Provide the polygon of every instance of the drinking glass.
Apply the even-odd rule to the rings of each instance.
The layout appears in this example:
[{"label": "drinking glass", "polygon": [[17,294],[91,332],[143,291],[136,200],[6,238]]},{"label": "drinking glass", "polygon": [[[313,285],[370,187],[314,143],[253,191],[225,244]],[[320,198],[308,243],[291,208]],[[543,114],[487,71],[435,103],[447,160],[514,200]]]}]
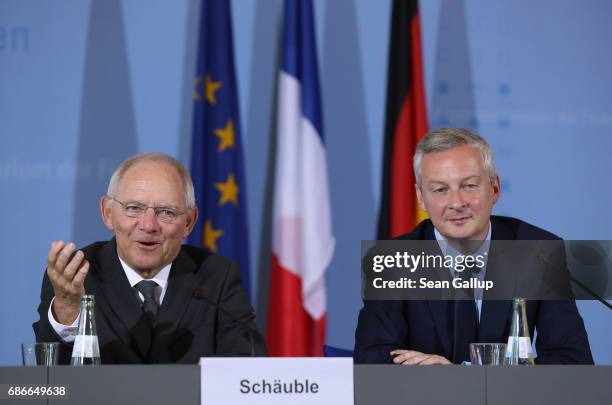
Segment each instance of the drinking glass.
[{"label": "drinking glass", "polygon": [[24,366],[50,366],[57,365],[58,361],[59,347],[59,343],[55,342],[40,342],[36,343],[22,343],[22,358]]},{"label": "drinking glass", "polygon": [[472,365],[502,365],[504,362],[506,347],[506,343],[470,343],[470,356]]}]

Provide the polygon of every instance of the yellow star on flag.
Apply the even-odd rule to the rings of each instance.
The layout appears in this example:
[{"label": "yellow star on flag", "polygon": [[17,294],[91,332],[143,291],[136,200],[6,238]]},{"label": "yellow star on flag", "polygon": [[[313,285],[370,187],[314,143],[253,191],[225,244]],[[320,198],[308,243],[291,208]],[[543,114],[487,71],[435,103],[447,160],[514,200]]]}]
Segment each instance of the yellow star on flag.
[{"label": "yellow star on flag", "polygon": [[234,174],[230,173],[225,183],[215,183],[215,187],[220,191],[221,195],[220,194],[219,205],[221,206],[229,202],[231,202],[234,206],[238,206],[238,196],[239,188],[236,183]]},{"label": "yellow star on flag", "polygon": [[211,221],[207,220],[205,224],[203,235],[203,240],[204,246],[211,250],[213,252],[217,253],[217,245],[216,243],[217,239],[223,235],[223,230],[214,230]]},{"label": "yellow star on flag", "polygon": [[196,102],[201,100],[201,96],[198,88],[200,84],[202,79],[200,76],[196,76],[194,80],[194,88],[193,97]]},{"label": "yellow star on flag", "polygon": [[216,96],[215,94],[218,89],[222,87],[222,82],[218,81],[219,82],[212,81],[211,75],[207,74],[205,77],[205,86],[206,98],[208,102],[212,105],[216,105]]},{"label": "yellow star on flag", "polygon": [[220,138],[220,142],[218,148],[219,153],[229,147],[235,147],[235,143],[234,136],[235,136],[233,123],[232,119],[228,120],[225,128],[221,129],[215,129],[214,132],[216,136]]}]

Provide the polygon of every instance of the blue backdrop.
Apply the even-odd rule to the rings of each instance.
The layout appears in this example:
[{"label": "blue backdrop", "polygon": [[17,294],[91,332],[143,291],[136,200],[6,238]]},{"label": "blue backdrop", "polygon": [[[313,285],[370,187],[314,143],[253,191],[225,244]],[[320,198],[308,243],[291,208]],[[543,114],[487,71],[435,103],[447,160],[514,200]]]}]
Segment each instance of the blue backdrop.
[{"label": "blue backdrop", "polygon": [[[3,218],[0,236],[0,365],[20,363],[19,342],[34,340],[31,324],[35,319],[41,280],[51,240],[73,240],[81,245],[110,237],[99,218],[98,201],[117,162],[138,151],[159,150],[190,164],[192,98],[200,2],[151,0],[58,1],[0,0],[0,212]],[[421,6],[428,107],[431,126],[468,126],[487,138],[492,146],[504,189],[496,213],[520,217],[570,239],[610,239],[612,196],[610,184],[612,139],[612,24],[612,3],[606,0],[426,1]],[[374,238],[380,186],[390,0],[318,0],[314,1],[334,231],[338,243],[328,276],[329,344],[351,348],[357,314],[361,305],[359,268],[360,240]],[[233,0],[232,4],[236,69],[248,187],[252,292],[263,323],[267,290],[274,110],[282,0]],[[597,302],[579,303],[597,363],[612,364],[610,311]]]}]

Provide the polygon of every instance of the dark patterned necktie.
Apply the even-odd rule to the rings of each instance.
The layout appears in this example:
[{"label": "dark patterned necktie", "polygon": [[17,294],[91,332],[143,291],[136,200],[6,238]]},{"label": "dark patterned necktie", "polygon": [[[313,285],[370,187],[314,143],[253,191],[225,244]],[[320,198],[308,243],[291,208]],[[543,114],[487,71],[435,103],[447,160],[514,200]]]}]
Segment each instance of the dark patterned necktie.
[{"label": "dark patterned necktie", "polygon": [[150,280],[143,280],[135,285],[136,289],[143,295],[144,299],[142,308],[151,323],[151,325],[155,325],[155,321],[157,316],[159,306],[156,300],[155,295],[156,289],[159,285],[155,282]]}]

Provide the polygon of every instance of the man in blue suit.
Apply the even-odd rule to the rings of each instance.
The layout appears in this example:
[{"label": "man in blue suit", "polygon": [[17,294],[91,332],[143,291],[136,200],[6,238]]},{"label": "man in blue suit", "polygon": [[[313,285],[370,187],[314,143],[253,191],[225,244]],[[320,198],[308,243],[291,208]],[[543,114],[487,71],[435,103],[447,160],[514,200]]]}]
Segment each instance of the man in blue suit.
[{"label": "man in blue suit", "polygon": [[[459,248],[474,241],[507,240],[560,240],[557,236],[517,219],[491,215],[493,206],[500,198],[500,182],[495,170],[492,154],[485,140],[465,129],[446,128],[430,132],[419,142],[413,161],[419,205],[431,217],[416,226],[412,232],[397,238],[408,240],[437,240],[441,246],[446,243]],[[456,302],[445,300],[395,300],[381,301],[365,300],[359,315],[355,347],[355,361],[359,363],[390,363],[410,365],[457,364],[468,359],[466,343],[457,337],[466,335],[479,342],[506,342],[512,310],[512,301],[502,300],[468,301],[474,314],[466,317],[465,310],[458,312]],[[532,300],[527,302],[526,311],[531,337],[537,329],[537,364],[594,364],[582,319],[577,310],[574,300]],[[467,318],[474,318],[474,331]]]}]

